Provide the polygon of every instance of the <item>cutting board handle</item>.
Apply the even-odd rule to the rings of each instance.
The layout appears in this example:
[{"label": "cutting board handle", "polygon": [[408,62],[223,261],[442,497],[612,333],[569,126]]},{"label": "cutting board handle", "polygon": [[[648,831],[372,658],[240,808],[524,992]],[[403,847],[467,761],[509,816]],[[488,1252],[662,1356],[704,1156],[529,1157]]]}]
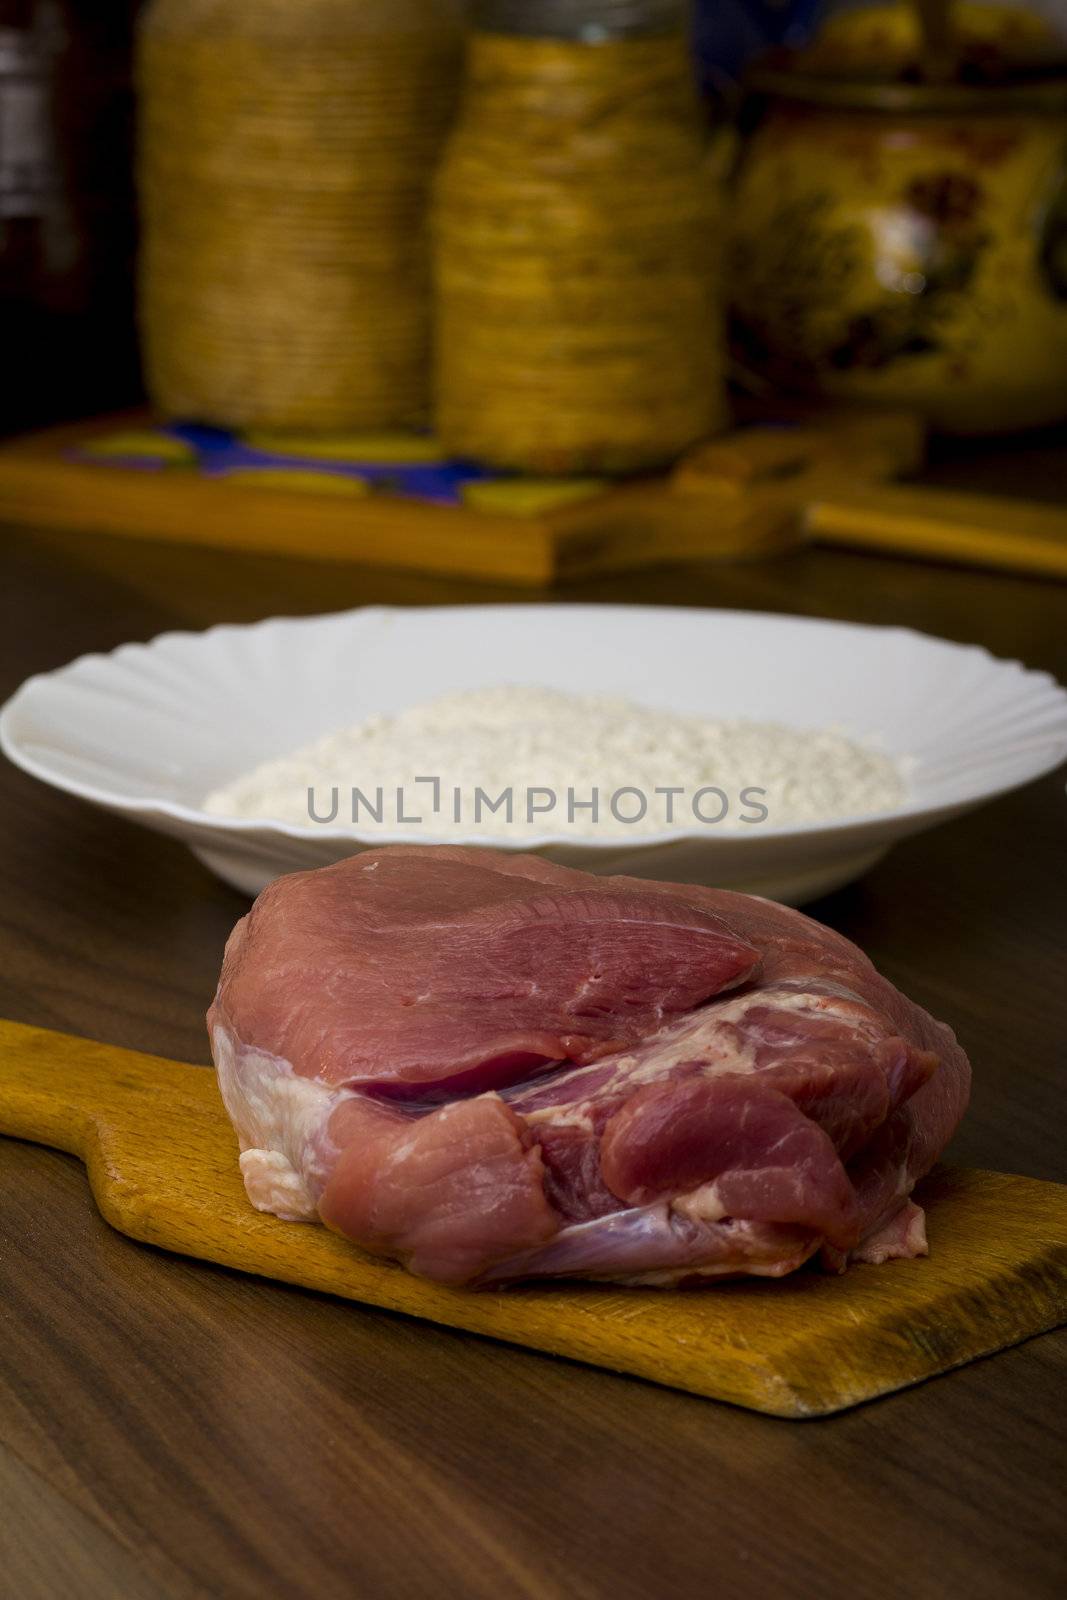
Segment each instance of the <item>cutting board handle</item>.
[{"label": "cutting board handle", "polygon": [[3,1082],[0,1133],[46,1145],[78,1156],[87,1161],[96,1153],[105,1129],[117,1136],[134,1132],[157,1096],[161,1118],[166,1101],[173,1098],[178,1074],[189,1074],[195,1084],[201,1075],[211,1083],[210,1072],[69,1035],[0,1019],[0,1060]]},{"label": "cutting board handle", "polygon": [[5,1079],[3,1132],[82,1156],[108,1074],[100,1072],[102,1046],[49,1031],[4,1021],[0,1023],[0,1051]]}]

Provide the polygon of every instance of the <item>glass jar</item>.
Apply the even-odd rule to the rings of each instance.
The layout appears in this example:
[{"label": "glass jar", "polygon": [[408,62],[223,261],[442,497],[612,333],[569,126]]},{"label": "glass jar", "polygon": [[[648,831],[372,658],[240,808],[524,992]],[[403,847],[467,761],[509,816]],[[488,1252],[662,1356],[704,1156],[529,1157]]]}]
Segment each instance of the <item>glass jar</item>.
[{"label": "glass jar", "polygon": [[96,0],[90,8],[71,0],[0,0],[0,346],[4,383],[0,395],[0,432],[66,416],[131,403],[139,391],[131,289],[134,225],[131,162],[132,93],[129,62],[134,0]]}]

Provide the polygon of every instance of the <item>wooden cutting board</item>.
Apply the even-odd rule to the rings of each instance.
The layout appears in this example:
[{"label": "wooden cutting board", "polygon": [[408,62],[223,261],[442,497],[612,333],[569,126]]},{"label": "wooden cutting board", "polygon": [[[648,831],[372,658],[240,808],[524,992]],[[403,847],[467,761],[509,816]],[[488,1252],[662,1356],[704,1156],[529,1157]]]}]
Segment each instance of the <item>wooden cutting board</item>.
[{"label": "wooden cutting board", "polygon": [[501,1291],[456,1291],[422,1282],[314,1225],[282,1222],[250,1208],[238,1174],[236,1144],[211,1071],[18,1024],[0,1022],[0,1132],[68,1151],[85,1161],[94,1198],[107,1222],[134,1239],[205,1260],[626,1373],[782,1417],[805,1418],[829,1414],[933,1376],[1067,1321],[1067,1187],[999,1173],[941,1168],[918,1194],[928,1210],[931,1256],[925,1260],[856,1267],[840,1278],[806,1271],[777,1282],[746,1280],[684,1292],[577,1285],[519,1287]]}]

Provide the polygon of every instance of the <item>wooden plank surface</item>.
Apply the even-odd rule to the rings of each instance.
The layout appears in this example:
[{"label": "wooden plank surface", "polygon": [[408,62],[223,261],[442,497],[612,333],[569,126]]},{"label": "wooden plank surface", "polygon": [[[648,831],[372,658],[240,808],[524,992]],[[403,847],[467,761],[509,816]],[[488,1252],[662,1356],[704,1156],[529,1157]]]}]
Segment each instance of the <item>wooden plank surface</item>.
[{"label": "wooden plank surface", "polygon": [[[0,1439],[54,1494],[53,1545],[77,1551],[86,1516],[114,1530],[166,1600],[186,1583],[216,1599],[524,1595],[546,1600],[647,1600],[648,1595],[789,1595],[791,1600],[918,1600],[1053,1600],[1067,1585],[1060,1484],[1067,1469],[1067,1335],[1056,1332],[878,1402],[804,1427],[152,1250],[126,1240],[100,1219],[76,1159],[7,1139],[0,1144]],[[1063,1113],[1067,996],[1062,898],[1051,892],[1065,851],[1062,773],[898,848],[863,881],[808,908],[865,947],[892,980],[957,1027],[977,1066],[973,1105],[950,1151],[952,1161],[1067,1182]],[[0,782],[0,1014],[183,1060],[207,1061],[203,1017],[228,929],[246,907],[181,849],[2,769]],[[422,574],[10,529],[0,535],[0,695],[31,672],[162,630],[375,603],[415,604],[508,599],[509,589]],[[777,561],[739,568],[691,567],[570,582],[558,598],[734,606],[922,627],[1067,676],[1067,593],[1057,584],[809,548]],[[1000,457],[990,448],[938,470],[944,483],[1062,499],[1067,450],[1042,440]],[[4,1567],[13,1594],[35,1594],[26,1552]]]},{"label": "wooden plank surface", "polygon": [[[0,1573],[20,1575],[20,1587],[12,1592],[24,1596],[69,1596],[84,1600],[155,1600],[161,1576],[148,1573],[121,1534],[71,1503],[53,1486],[21,1462],[11,1451],[0,1445]],[[193,1597],[197,1592],[174,1567],[165,1574],[168,1595]]]},{"label": "wooden plank surface", "polygon": [[827,1415],[927,1378],[1067,1322],[1067,1187],[998,1173],[944,1170],[925,1184],[920,1197],[927,1208],[931,1259],[855,1269],[842,1276],[805,1272],[781,1282],[749,1280],[697,1292],[614,1289],[605,1285],[517,1286],[504,1292],[453,1290],[419,1280],[388,1262],[375,1259],[321,1227],[288,1223],[252,1210],[237,1168],[237,1147],[212,1071],[0,1020],[0,1133],[46,1143],[83,1158],[100,1211],[114,1227],[136,1239],[218,1264],[598,1365],[778,1416],[802,1419]]}]

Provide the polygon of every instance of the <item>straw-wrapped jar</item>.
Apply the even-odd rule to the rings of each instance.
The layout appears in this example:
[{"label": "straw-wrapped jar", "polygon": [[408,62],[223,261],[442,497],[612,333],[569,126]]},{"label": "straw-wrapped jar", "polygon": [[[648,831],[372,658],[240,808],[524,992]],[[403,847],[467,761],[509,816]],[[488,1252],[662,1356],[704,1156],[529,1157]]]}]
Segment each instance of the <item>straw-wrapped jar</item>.
[{"label": "straw-wrapped jar", "polygon": [[488,0],[477,9],[462,110],[438,174],[434,203],[436,338],[435,402],[437,430],[449,451],[498,466],[543,473],[625,472],[661,464],[723,424],[725,410],[716,261],[719,203],[692,76],[681,0]]},{"label": "straw-wrapped jar", "polygon": [[143,235],[140,281],[142,341],[149,394],[165,413],[228,426],[334,431],[394,426],[418,420],[427,410],[430,325],[429,267],[425,224],[429,179],[454,107],[462,52],[463,0],[150,0],[141,26],[138,70],[141,108],[139,166]]}]

